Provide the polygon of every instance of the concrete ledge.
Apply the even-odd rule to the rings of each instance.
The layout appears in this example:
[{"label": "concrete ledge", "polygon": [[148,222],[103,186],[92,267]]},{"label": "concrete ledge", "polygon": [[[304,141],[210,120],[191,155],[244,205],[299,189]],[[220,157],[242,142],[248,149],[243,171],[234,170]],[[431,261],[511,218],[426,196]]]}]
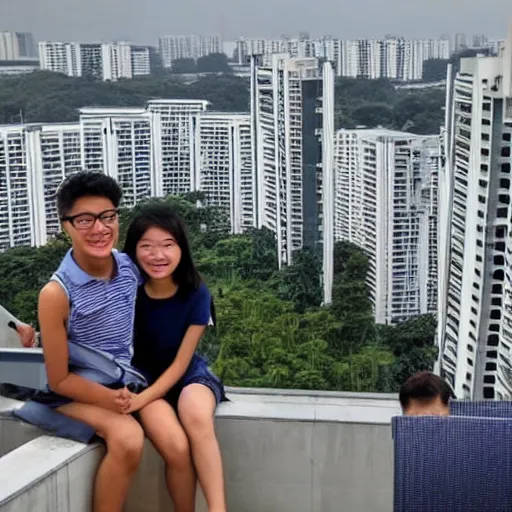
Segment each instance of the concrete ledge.
[{"label": "concrete ledge", "polygon": [[18,420],[14,417],[10,416],[2,417],[1,415],[0,420],[0,463],[3,456],[28,442],[33,440],[45,434],[43,431],[31,425],[23,423]]},{"label": "concrete ledge", "polygon": [[[355,394],[289,391],[285,390],[243,390],[228,388],[227,393],[232,402],[220,404],[216,418],[216,427],[223,458],[228,508],[236,512],[329,512],[342,509],[357,512],[392,512],[393,492],[393,448],[391,434],[391,418],[400,413],[398,401],[394,395]],[[26,510],[32,512],[89,512],[94,474],[103,453],[102,444],[86,445],[44,435],[19,446],[0,459],[0,511],[7,512]],[[162,459],[147,440],[143,459],[129,497],[126,512],[148,512],[173,511],[165,484]],[[0,398],[0,409],[16,408],[20,402]],[[197,511],[207,511],[202,494],[198,492]]]},{"label": "concrete ledge", "polygon": [[385,395],[329,392],[313,392],[308,394],[295,390],[264,390],[233,388],[227,388],[226,393],[231,402],[221,403],[216,413],[218,418],[240,418],[269,419],[291,421],[315,421],[378,424],[391,424],[391,417],[401,414],[398,398],[394,395]]},{"label": "concrete ledge", "polygon": [[88,445],[48,436],[41,436],[12,451],[0,459],[0,511],[7,512],[25,510],[29,511],[85,512],[90,510],[94,474],[105,449],[99,444]]}]

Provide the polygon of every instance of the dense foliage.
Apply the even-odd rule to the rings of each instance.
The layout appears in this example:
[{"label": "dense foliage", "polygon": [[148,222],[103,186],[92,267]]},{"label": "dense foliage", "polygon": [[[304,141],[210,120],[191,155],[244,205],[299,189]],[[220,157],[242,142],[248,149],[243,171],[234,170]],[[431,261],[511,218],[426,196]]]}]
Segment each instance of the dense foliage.
[{"label": "dense foliage", "polygon": [[173,62],[172,68],[171,72],[176,74],[191,73],[225,73],[230,74],[232,70],[229,64],[228,57],[223,53],[215,53],[198,58],[197,60],[193,59],[179,59]]},{"label": "dense foliage", "polygon": [[[265,229],[234,236],[226,232],[224,219],[215,208],[196,208],[196,194],[185,197],[171,197],[167,199],[186,221],[196,262],[215,299],[217,315],[217,327],[209,330],[200,347],[226,384],[243,386],[359,391],[395,391],[407,376],[418,370],[432,367],[436,354],[434,344],[435,322],[431,316],[418,317],[396,327],[378,326],[374,323],[366,284],[367,258],[360,249],[347,243],[337,243],[335,250],[335,279],[332,305],[321,307],[322,293],[320,276],[321,260],[314,252],[304,251],[297,254],[293,265],[279,271],[277,267],[276,248],[273,234]],[[0,254],[0,303],[21,319],[36,324],[36,305],[38,292],[54,271],[69,246],[68,237],[61,235],[42,248],[15,248]],[[121,241],[124,236],[133,211],[123,211],[121,218]]]},{"label": "dense foliage", "polygon": [[409,89],[397,89],[386,79],[373,80],[365,79],[339,78],[336,83],[335,98],[335,119],[336,127],[353,129],[359,127],[372,128],[380,126],[387,128],[421,134],[438,134],[444,121],[444,112],[445,92],[443,88]]},{"label": "dense foliage", "polygon": [[[202,76],[191,82],[184,82],[181,74],[171,74],[158,77],[146,77],[116,82],[99,82],[86,78],[72,78],[48,72],[39,72],[22,76],[0,78],[0,123],[37,122],[69,122],[78,120],[78,109],[85,106],[143,106],[149,99],[166,98],[205,99],[209,101],[211,110],[230,111],[249,111],[249,80],[229,74],[214,74]],[[335,111],[336,128],[355,128],[361,125],[371,129],[378,126],[424,134],[438,134],[443,121],[444,89],[405,90],[397,89],[386,79],[376,80],[345,78],[338,78],[336,82]],[[211,59],[177,63],[179,73],[195,72],[199,69],[213,69],[220,65],[213,55]]]}]

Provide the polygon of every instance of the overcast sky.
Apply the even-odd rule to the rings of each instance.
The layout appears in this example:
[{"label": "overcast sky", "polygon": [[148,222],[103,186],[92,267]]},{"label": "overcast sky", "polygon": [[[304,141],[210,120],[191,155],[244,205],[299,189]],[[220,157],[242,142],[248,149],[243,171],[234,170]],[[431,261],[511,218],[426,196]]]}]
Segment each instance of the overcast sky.
[{"label": "overcast sky", "polygon": [[389,34],[413,38],[438,37],[443,33],[485,34],[491,37],[503,37],[507,30],[508,20],[512,20],[512,0],[0,0],[0,30],[27,31],[33,32],[39,40],[90,41],[126,40],[139,43],[156,44],[160,35],[223,33],[225,41],[241,36],[254,37],[278,37],[282,34],[294,35],[301,31],[308,31],[312,36],[331,35],[345,39],[354,38],[382,37]]}]

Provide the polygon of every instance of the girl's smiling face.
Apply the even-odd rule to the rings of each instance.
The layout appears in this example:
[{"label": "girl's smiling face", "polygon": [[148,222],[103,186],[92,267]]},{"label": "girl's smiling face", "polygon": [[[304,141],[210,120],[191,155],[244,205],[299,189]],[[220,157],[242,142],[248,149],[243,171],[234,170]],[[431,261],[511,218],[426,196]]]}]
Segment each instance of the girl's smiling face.
[{"label": "girl's smiling face", "polygon": [[137,244],[136,249],[136,256],[138,264],[150,279],[157,280],[167,279],[173,275],[181,260],[181,249],[173,235],[163,229],[156,227],[151,227],[146,231]]}]

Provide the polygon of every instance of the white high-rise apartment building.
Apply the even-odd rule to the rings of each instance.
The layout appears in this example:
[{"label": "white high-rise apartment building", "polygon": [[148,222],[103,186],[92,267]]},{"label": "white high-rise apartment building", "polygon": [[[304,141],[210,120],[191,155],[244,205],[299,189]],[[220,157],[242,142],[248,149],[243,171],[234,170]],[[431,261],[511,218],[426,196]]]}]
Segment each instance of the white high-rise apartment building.
[{"label": "white high-rise apartment building", "polygon": [[41,69],[65,74],[69,76],[87,76],[106,81],[116,81],[122,78],[130,79],[135,76],[150,75],[150,52],[148,47],[135,46],[122,42],[114,44],[88,43],[39,42],[39,52]]},{"label": "white high-rise apartment building", "polygon": [[147,76],[151,74],[151,51],[149,47],[145,46],[131,46],[131,65],[132,73],[133,77],[142,76]]},{"label": "white high-rise apartment building", "polygon": [[16,246],[27,245],[41,245],[46,243],[49,237],[55,235],[59,230],[59,221],[56,210],[54,195],[58,186],[65,176],[80,169],[80,132],[78,124],[50,125],[35,125],[0,126],[0,251]]},{"label": "white high-rise apartment building", "polygon": [[35,241],[34,232],[34,210],[32,206],[32,186],[30,172],[27,164],[26,149],[26,139],[24,126],[0,127],[0,251],[18,245],[34,245]]},{"label": "white high-rise apartment building", "polygon": [[446,167],[440,185],[440,197],[443,203],[440,213],[440,263],[445,258],[440,274],[439,315],[438,338],[440,353],[439,369],[441,374],[453,387],[458,398],[491,399],[510,399],[512,395],[512,228],[510,198],[512,151],[512,27],[504,49],[499,56],[462,59],[460,71],[454,79],[449,75],[447,99]]},{"label": "white high-rise apartment building", "polygon": [[194,178],[193,189],[203,192],[205,196],[206,204],[220,207],[225,214],[230,225],[231,233],[238,234],[256,225],[255,207],[256,183],[252,161],[252,149],[251,116],[247,114],[204,112],[196,117],[194,130],[195,134],[194,141],[195,146],[193,172]]},{"label": "white high-rise apartment building", "polygon": [[338,130],[335,140],[335,241],[346,240],[362,248],[368,256],[369,266],[367,281],[373,303],[376,322],[383,324],[394,324],[424,313],[435,313],[437,302],[437,193],[438,175],[441,163],[441,141],[439,136],[422,136],[382,129],[368,130]]},{"label": "white high-rise apartment building", "polygon": [[322,66],[316,58],[296,59],[277,54],[272,56],[272,67],[258,66],[258,57],[252,57],[251,90],[251,112],[253,123],[253,147],[256,172],[257,226],[270,228],[276,234],[279,266],[291,264],[294,252],[305,247],[323,246],[324,255],[324,269],[325,301],[330,302],[332,275],[333,204],[334,199],[332,142],[334,135],[334,76],[331,64],[327,62]]},{"label": "white high-rise apartment building", "polygon": [[221,38],[219,36],[211,35],[207,36],[203,35],[180,35],[176,36],[165,36],[159,39],[159,47],[163,65],[166,68],[171,68],[174,61],[181,59],[196,59],[215,53],[222,53],[223,49]]},{"label": "white high-rise apartment building", "polygon": [[81,76],[81,66],[80,49],[78,43],[48,42],[39,42],[39,48],[40,66],[42,70],[46,70],[71,76]]},{"label": "white high-rise apartment building", "polygon": [[60,183],[68,176],[80,170],[82,165],[81,158],[81,144],[80,127],[78,123],[71,123],[67,124],[26,125],[27,151],[27,159],[32,179],[32,207],[34,211],[34,245],[41,245],[60,232],[60,223],[57,211],[55,196]]},{"label": "white high-rise apartment building", "polygon": [[103,172],[117,180],[123,191],[123,205],[131,207],[142,200],[155,195],[158,179],[154,172],[156,168],[155,161],[159,159],[159,139],[153,136],[154,132],[158,133],[159,115],[151,112],[144,108],[123,108],[85,108],[80,111],[80,124],[82,136],[82,164],[84,170]]},{"label": "white high-rise apartment building", "polygon": [[341,67],[341,40],[329,37],[325,37],[320,39],[286,38],[274,40],[262,39],[251,39],[241,38],[236,43],[236,53],[239,65],[249,64],[251,56],[260,56],[261,64],[268,67],[272,66],[272,55],[277,54],[287,54],[292,58],[302,58],[315,57],[319,59],[325,59],[331,62],[337,75]]},{"label": "white high-rise apartment building", "polygon": [[341,42],[341,65],[339,75],[350,77],[363,77],[371,79],[386,78],[399,81],[417,81],[422,79],[423,73],[423,63],[430,59],[448,59],[450,55],[450,48],[449,41],[443,40],[410,40],[389,38],[382,40],[349,40]]},{"label": "white high-rise apartment building", "polygon": [[155,174],[158,178],[155,188],[155,195],[162,196],[169,194],[183,194],[191,191],[194,183],[192,173],[192,166],[194,155],[194,148],[191,142],[194,131],[194,120],[195,116],[206,110],[209,103],[205,100],[170,99],[172,100],[153,100],[148,103],[148,111],[160,115],[160,120],[158,128],[154,135],[161,152],[155,164]]},{"label": "white high-rise apartment building", "polygon": [[430,59],[448,59],[450,55],[450,42],[446,40],[409,40],[398,38],[390,38],[379,40],[342,40],[329,37],[318,39],[280,39],[276,40],[254,39],[238,39],[236,50],[239,65],[247,64],[251,55],[259,55],[263,64],[268,67],[272,65],[272,55],[287,53],[293,58],[314,57],[331,61],[337,76],[364,77],[371,79],[386,78],[398,81],[417,81],[422,79],[423,73],[423,63]]},{"label": "white high-rise apartment building", "polygon": [[29,33],[12,32],[0,31],[0,61],[14,61],[32,59],[37,58],[37,50],[33,35]]}]

